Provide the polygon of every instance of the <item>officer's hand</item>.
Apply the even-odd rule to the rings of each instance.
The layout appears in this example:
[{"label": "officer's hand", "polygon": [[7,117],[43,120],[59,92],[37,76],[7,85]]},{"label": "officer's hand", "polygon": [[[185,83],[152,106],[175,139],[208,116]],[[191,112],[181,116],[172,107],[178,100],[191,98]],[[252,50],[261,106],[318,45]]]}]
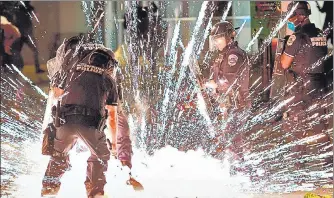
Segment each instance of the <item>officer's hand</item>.
[{"label": "officer's hand", "polygon": [[218,86],[220,87],[218,88],[220,92],[227,92],[228,88],[229,90],[230,85],[227,80],[220,80]]},{"label": "officer's hand", "polygon": [[111,149],[110,152],[112,156],[116,159],[117,159],[117,153],[116,149]]},{"label": "officer's hand", "polygon": [[20,38],[21,36],[20,32],[19,31],[16,26],[13,25],[9,23],[7,24],[1,24],[2,27],[3,25],[4,33],[4,49],[7,54],[12,55],[11,49],[12,45],[16,39]]},{"label": "officer's hand", "polygon": [[111,142],[109,138],[107,138],[107,145],[109,149],[112,156],[116,159],[117,159],[117,154],[116,145],[115,144]]},{"label": "officer's hand", "polygon": [[128,166],[130,170],[132,167],[132,165],[130,161],[121,161],[122,166]]}]

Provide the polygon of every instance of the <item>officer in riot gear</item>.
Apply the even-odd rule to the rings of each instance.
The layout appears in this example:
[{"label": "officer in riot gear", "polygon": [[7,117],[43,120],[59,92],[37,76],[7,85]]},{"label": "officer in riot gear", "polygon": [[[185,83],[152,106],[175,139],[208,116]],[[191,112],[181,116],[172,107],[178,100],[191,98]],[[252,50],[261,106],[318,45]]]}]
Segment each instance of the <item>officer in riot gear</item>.
[{"label": "officer in riot gear", "polygon": [[[70,165],[68,153],[79,138],[86,144],[92,154],[87,161],[87,175],[85,183],[88,198],[98,197],[104,195],[104,186],[107,182],[104,174],[107,170],[110,153],[107,144],[106,137],[103,131],[105,125],[106,117],[115,117],[110,120],[117,120],[117,115],[112,113],[117,111],[117,102],[118,98],[116,82],[114,76],[114,70],[118,62],[114,59],[113,52],[102,45],[87,43],[83,38],[77,37],[73,37],[63,44],[57,52],[57,57],[48,63],[49,72],[53,78],[51,80],[51,86],[59,98],[59,105],[53,115],[59,118],[60,122],[59,126],[55,125],[56,130],[53,142],[53,150],[51,156],[43,181],[42,196],[57,195],[61,184],[61,178]],[[53,67],[60,67],[61,69],[53,72],[49,64],[53,64]],[[106,125],[111,125],[108,121]]]},{"label": "officer in riot gear", "polygon": [[[305,124],[307,118],[310,122],[310,118],[306,115],[320,113],[320,115],[324,114],[324,108],[315,108],[312,110],[308,109],[311,105],[321,102],[325,87],[324,60],[328,50],[327,45],[326,36],[322,35],[320,29],[316,28],[314,24],[310,22],[309,17],[311,13],[310,5],[305,1],[291,2],[288,7],[288,11],[297,6],[290,17],[287,26],[291,30],[295,32],[289,36],[283,48],[283,52],[281,56],[281,65],[285,72],[285,99],[291,99],[291,101],[285,106],[283,116],[284,121],[283,126],[283,130],[292,132],[293,134],[292,138],[297,141],[309,136],[311,136],[315,133],[322,133],[324,126],[322,122],[310,125]],[[298,158],[307,152],[307,145],[297,145],[292,148],[292,152],[298,155]],[[302,164],[297,163],[295,167],[299,169]]]},{"label": "officer in riot gear", "polygon": [[224,111],[225,119],[230,118],[226,127],[223,135],[219,134],[220,136],[224,136],[223,144],[226,144],[226,141],[232,141],[232,146],[228,148],[240,156],[242,152],[240,150],[242,139],[242,129],[239,128],[245,120],[241,121],[240,116],[250,104],[248,96],[249,94],[249,71],[250,67],[248,58],[245,51],[240,48],[234,38],[237,35],[231,23],[224,21],[225,22],[220,22],[214,25],[211,31],[209,43],[211,50],[216,50],[218,54],[217,58],[214,61],[211,71],[211,80],[207,85],[215,89],[215,93],[218,98],[224,98],[220,102],[220,107],[223,107]]},{"label": "officer in riot gear", "polygon": [[215,24],[212,28],[209,41],[211,50],[218,50],[218,57],[214,60],[214,64],[211,68],[211,83],[214,83],[213,87],[217,87],[217,92],[226,93],[227,89],[230,88],[232,89],[234,93],[229,95],[233,97],[234,101],[233,105],[237,108],[241,108],[246,106],[250,103],[247,100],[249,89],[249,63],[248,58],[245,51],[241,49],[238,45],[237,41],[233,41],[236,33],[231,23],[226,21]]}]

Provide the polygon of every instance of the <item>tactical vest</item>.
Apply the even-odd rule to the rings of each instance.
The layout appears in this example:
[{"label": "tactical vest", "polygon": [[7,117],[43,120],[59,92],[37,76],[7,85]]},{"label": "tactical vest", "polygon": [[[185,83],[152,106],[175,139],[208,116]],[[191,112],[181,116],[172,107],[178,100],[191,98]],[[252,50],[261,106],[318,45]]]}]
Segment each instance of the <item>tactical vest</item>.
[{"label": "tactical vest", "polygon": [[327,53],[327,42],[326,37],[320,35],[320,29],[315,28],[314,24],[309,24],[302,27],[300,31],[295,34],[297,35],[299,34],[301,39],[299,43],[299,48],[297,54],[294,59],[292,70],[298,74],[298,75],[303,76],[309,74],[320,74],[324,72],[324,61],[320,61]]},{"label": "tactical vest", "polygon": [[[67,53],[64,59],[63,68],[63,75],[66,75],[63,79],[63,88],[66,94],[62,99],[61,104],[62,106],[75,105],[86,107],[88,109],[97,110],[102,118],[105,114],[105,104],[107,97],[109,93],[112,89],[116,89],[116,83],[113,74],[112,68],[103,68],[100,66],[92,64],[91,58],[92,54],[98,50],[104,50],[103,46],[92,44],[83,44],[79,48],[75,50],[71,50],[70,53]],[[117,98],[117,91],[115,91],[116,95]]]},{"label": "tactical vest", "polygon": [[313,99],[320,96],[319,94],[321,94],[320,90],[324,88],[326,82],[324,72],[324,62],[323,58],[327,55],[327,44],[326,37],[321,37],[319,29],[315,28],[314,24],[308,24],[303,26],[300,31],[295,34],[301,39],[297,41],[299,45],[297,53],[294,58],[292,67],[286,72],[286,78],[287,86],[286,84],[287,97],[295,96],[294,103],[301,102],[307,106],[311,101]]},{"label": "tactical vest", "polygon": [[[218,84],[219,80],[227,80],[232,89],[229,94],[231,98],[227,100],[232,102],[237,106],[244,106],[249,104],[246,98],[249,92],[249,77],[250,67],[247,55],[243,50],[238,47],[237,42],[234,42],[229,45],[221,52],[220,52],[213,65],[213,77],[214,81]],[[234,66],[230,66],[228,62],[228,57],[232,54],[237,55],[240,59]],[[224,92],[227,90],[221,90],[220,91]]]}]

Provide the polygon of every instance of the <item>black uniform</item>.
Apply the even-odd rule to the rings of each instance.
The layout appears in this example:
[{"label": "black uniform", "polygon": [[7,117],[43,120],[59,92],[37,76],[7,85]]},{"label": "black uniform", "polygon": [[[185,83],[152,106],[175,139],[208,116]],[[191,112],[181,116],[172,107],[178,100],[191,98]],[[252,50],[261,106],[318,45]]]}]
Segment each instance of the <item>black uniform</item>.
[{"label": "black uniform", "polygon": [[[226,127],[222,134],[218,134],[225,137],[223,142],[225,148],[227,143],[233,143],[227,147],[235,153],[242,159],[242,152],[241,143],[243,140],[243,131],[242,127],[246,121],[246,115],[244,110],[250,105],[249,94],[249,77],[250,67],[247,55],[239,46],[238,48],[238,43],[235,41],[225,47],[219,54],[212,67],[213,73],[213,79],[218,85],[217,93],[221,97],[226,94],[225,100],[221,103],[227,108],[227,114],[228,118]],[[221,79],[227,81],[228,86],[221,87],[220,83]]]},{"label": "black uniform", "polygon": [[[98,193],[104,193],[103,188],[106,183],[106,179],[104,173],[107,169],[108,161],[110,158],[110,152],[107,146],[106,139],[104,132],[100,131],[98,127],[102,118],[106,117],[105,105],[117,105],[118,96],[116,83],[114,79],[102,72],[101,65],[97,65],[94,61],[89,61],[93,50],[92,46],[81,47],[78,54],[69,60],[65,60],[63,64],[67,64],[69,69],[64,77],[53,81],[53,85],[61,88],[66,92],[61,100],[60,115],[61,119],[64,123],[57,129],[54,144],[54,151],[47,168],[43,181],[43,186],[42,195],[48,193],[52,189],[56,195],[60,187],[60,180],[62,176],[69,167],[69,161],[68,154],[79,137],[86,144],[92,154],[87,161],[87,175],[85,183],[88,197],[92,197]],[[68,57],[72,57],[74,50],[71,49]]]},{"label": "black uniform", "polygon": [[37,73],[44,72],[40,68],[39,58],[39,54],[38,50],[36,46],[37,42],[33,34],[33,25],[32,20],[34,17],[32,13],[34,11],[34,7],[31,5],[30,1],[24,1],[24,6],[19,1],[15,2],[0,2],[0,11],[1,15],[5,16],[8,20],[18,28],[21,34],[21,37],[13,43],[12,47],[12,51],[13,55],[10,57],[13,64],[21,70],[23,69],[24,63],[21,53],[24,44],[27,44],[29,48],[33,51],[36,71]]},{"label": "black uniform", "polygon": [[286,97],[295,96],[293,103],[295,104],[299,103],[300,104],[293,108],[298,111],[306,108],[312,101],[314,99],[320,96],[325,86],[324,62],[320,60],[326,56],[327,52],[327,43],[326,38],[320,35],[320,30],[316,28],[314,23],[303,25],[300,30],[289,37],[284,50],[284,54],[294,58],[291,66],[286,73]]},{"label": "black uniform", "polygon": [[[228,84],[233,87],[230,95],[233,102],[232,106],[238,108],[246,106],[250,102],[247,98],[249,91],[249,62],[246,53],[239,47],[237,42],[235,41],[228,45],[220,52],[218,56],[215,60],[212,69],[213,75],[213,80],[219,85],[221,80],[227,80]],[[218,85],[218,92],[223,93],[228,90],[222,90]]]},{"label": "black uniform", "polygon": [[[319,118],[310,118],[315,114],[324,115],[325,113],[323,108],[314,108],[310,110],[307,110],[309,107],[318,102],[322,102],[322,97],[325,86],[324,63],[322,60],[327,54],[327,44],[326,37],[321,36],[320,30],[316,28],[314,24],[310,23],[301,27],[300,30],[290,36],[283,51],[285,55],[293,57],[293,62],[289,69],[285,71],[286,82],[285,89],[285,97],[286,99],[294,97],[291,102],[286,105],[284,116],[283,114],[284,121],[282,126],[284,131],[294,134],[287,141],[297,141],[310,136],[322,133],[325,127],[324,120],[314,121]],[[322,146],[316,147],[311,144],[298,144],[290,148],[291,152],[291,158],[300,158],[305,154],[321,152],[322,148],[325,148],[329,142],[322,142]],[[299,162],[294,163],[295,169],[303,168],[306,162],[301,163]],[[323,138],[316,140],[319,141],[323,141]]]}]

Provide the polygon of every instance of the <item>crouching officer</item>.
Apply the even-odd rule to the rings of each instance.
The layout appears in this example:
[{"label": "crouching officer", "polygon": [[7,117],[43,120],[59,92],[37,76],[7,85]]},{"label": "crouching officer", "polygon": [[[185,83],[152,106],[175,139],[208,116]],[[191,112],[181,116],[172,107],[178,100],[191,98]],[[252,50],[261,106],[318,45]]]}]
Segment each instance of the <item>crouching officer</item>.
[{"label": "crouching officer", "polygon": [[[107,170],[110,153],[108,148],[105,134],[102,130],[107,116],[114,117],[112,120],[117,120],[117,115],[112,113],[117,111],[117,88],[116,83],[113,77],[113,70],[118,63],[113,57],[113,52],[102,45],[98,45],[89,43],[83,43],[81,38],[75,37],[62,44],[63,56],[60,62],[55,61],[55,67],[59,67],[63,68],[55,76],[52,86],[54,90],[61,90],[60,93],[65,93],[60,97],[59,108],[56,108],[55,123],[56,130],[54,140],[53,150],[43,181],[42,196],[56,195],[60,188],[62,176],[69,167],[69,158],[68,153],[72,148],[78,139],[82,140],[90,150],[91,155],[87,161],[87,175],[85,183],[88,198],[98,197],[104,195],[104,187],[106,183],[106,178],[104,174]],[[60,120],[60,123],[56,120]]]},{"label": "crouching officer", "polygon": [[[310,5],[304,1],[300,1],[288,21],[288,28],[295,32],[287,39],[281,58],[281,63],[282,67],[285,71],[286,82],[285,83],[285,97],[292,99],[290,103],[286,105],[285,112],[283,115],[285,121],[283,125],[285,131],[289,131],[293,132],[293,136],[296,141],[308,136],[315,135],[311,133],[320,133],[323,129],[322,123],[310,126],[305,122],[307,117],[306,112],[310,115],[317,113],[324,114],[323,109],[319,108],[316,110],[320,112],[313,112],[307,111],[307,108],[320,101],[325,87],[324,61],[323,60],[327,53],[327,44],[326,37],[321,35],[321,31],[309,20],[309,16],[311,13]],[[302,153],[306,152],[306,145],[298,145],[291,149],[299,158]],[[288,5],[288,11],[292,9],[296,4],[293,2]]]},{"label": "crouching officer", "polygon": [[214,25],[211,31],[209,43],[211,50],[218,50],[217,58],[214,61],[211,71],[209,86],[215,89],[215,93],[220,101],[220,106],[224,111],[225,119],[229,118],[228,123],[224,131],[225,140],[232,140],[232,144],[230,148],[236,153],[241,153],[237,147],[241,147],[242,137],[239,126],[243,125],[239,122],[244,122],[241,117],[245,118],[241,112],[247,107],[249,107],[249,101],[248,97],[249,91],[249,62],[246,53],[238,45],[237,41],[233,41],[236,33],[231,23],[224,21]]}]

